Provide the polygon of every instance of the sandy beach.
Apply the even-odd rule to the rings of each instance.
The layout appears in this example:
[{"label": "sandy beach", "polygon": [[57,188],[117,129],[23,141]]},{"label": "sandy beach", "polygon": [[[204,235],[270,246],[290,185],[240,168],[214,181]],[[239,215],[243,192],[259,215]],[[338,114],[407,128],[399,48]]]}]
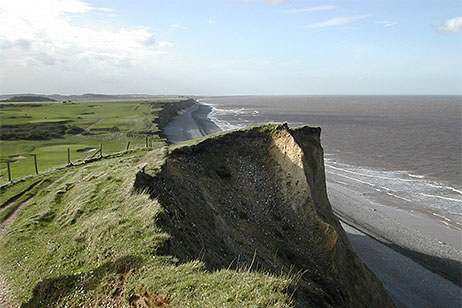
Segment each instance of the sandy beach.
[{"label": "sandy beach", "polygon": [[171,143],[177,143],[182,141],[194,139],[202,137],[206,135],[212,134],[220,131],[220,128],[214,124],[211,120],[207,118],[207,114],[211,111],[212,108],[206,105],[198,104],[191,108],[180,112],[180,115],[176,117],[165,127],[164,132],[168,137],[168,141]]},{"label": "sandy beach", "polygon": [[[354,250],[363,261],[377,276],[383,283],[397,307],[460,307],[462,302],[462,295],[460,286],[461,276],[462,252],[457,246],[458,233],[453,234],[454,246],[444,243],[406,223],[406,220],[394,218],[394,210],[383,205],[375,205],[360,195],[356,195],[336,184],[327,182],[329,200],[335,213],[342,222]],[[209,106],[198,104],[172,120],[164,131],[172,144],[221,131],[207,116],[211,109]]]}]

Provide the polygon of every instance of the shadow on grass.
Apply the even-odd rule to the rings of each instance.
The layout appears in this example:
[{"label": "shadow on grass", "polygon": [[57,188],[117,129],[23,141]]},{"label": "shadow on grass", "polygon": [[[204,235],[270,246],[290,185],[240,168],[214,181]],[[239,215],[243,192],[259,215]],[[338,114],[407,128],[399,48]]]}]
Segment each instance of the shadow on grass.
[{"label": "shadow on grass", "polygon": [[76,275],[66,275],[55,278],[42,280],[34,288],[32,297],[28,302],[21,305],[21,308],[46,307],[52,307],[56,305],[69,294],[86,291],[93,290],[99,286],[104,277],[110,274],[117,274],[122,275],[133,269],[138,269],[142,264],[142,259],[135,256],[124,256],[112,262],[105,263],[99,267],[92,271]]}]

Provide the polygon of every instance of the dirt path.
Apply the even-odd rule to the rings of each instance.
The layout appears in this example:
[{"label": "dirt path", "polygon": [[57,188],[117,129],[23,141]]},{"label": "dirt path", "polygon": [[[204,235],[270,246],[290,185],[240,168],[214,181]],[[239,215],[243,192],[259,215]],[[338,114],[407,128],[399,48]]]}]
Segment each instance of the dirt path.
[{"label": "dirt path", "polygon": [[[102,119],[99,119],[99,120],[93,123],[84,129],[86,133],[89,133],[90,129],[102,122]],[[79,136],[83,134],[81,134],[76,135]]]},{"label": "dirt path", "polygon": [[4,280],[2,275],[0,272],[0,307],[7,308],[16,308],[20,306],[15,302],[14,298],[8,288],[5,281]]},{"label": "dirt path", "polygon": [[[0,308],[17,308],[20,306],[16,302],[1,272],[0,273]],[[33,198],[31,198],[20,204],[20,205],[11,216],[2,223],[0,223],[0,240],[2,239],[4,234],[8,228],[15,220],[17,216],[21,209],[27,205]]]}]

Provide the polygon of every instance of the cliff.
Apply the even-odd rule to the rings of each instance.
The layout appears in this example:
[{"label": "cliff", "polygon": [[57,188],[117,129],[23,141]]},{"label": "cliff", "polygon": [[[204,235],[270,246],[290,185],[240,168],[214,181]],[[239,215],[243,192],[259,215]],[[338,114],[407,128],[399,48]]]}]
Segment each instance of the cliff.
[{"label": "cliff", "polygon": [[196,103],[194,99],[189,99],[174,103],[170,103],[164,104],[158,115],[153,122],[156,123],[160,131],[160,137],[167,139],[167,136],[163,133],[164,129],[167,125],[174,117],[178,115],[178,112],[189,108],[193,107]]},{"label": "cliff", "polygon": [[157,200],[163,209],[156,221],[170,236],[156,252],[160,254],[173,255],[182,262],[201,259],[209,270],[240,268],[277,274],[286,273],[297,275],[297,281],[292,297],[297,307],[394,307],[380,282],[352,251],[344,231],[333,214],[326,193],[323,152],[320,142],[320,128],[304,127],[290,130],[286,125],[265,125],[213,136],[190,144],[172,148],[161,165],[146,162],[142,172],[136,174],[135,189],[142,191],[148,191],[152,199]]}]

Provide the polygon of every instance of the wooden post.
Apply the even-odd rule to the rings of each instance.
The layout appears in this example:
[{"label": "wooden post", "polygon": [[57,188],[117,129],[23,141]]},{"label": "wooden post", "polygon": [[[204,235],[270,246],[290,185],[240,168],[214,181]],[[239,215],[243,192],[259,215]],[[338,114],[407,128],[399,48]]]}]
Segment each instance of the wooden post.
[{"label": "wooden post", "polygon": [[145,146],[147,149],[148,145],[148,136],[146,136],[145,141]]},{"label": "wooden post", "polygon": [[126,151],[128,151],[129,150],[130,142],[129,140],[126,147]]},{"label": "wooden post", "polygon": [[36,154],[32,154],[34,158],[35,173],[38,175],[39,172],[38,171],[37,156]]},{"label": "wooden post", "polygon": [[70,148],[67,149],[68,157],[68,165],[72,164],[71,163],[71,157]]},{"label": "wooden post", "polygon": [[11,169],[10,165],[10,161],[7,160],[7,164],[8,176],[9,181],[12,182]]},{"label": "wooden post", "polygon": [[100,156],[101,158],[103,155],[103,144],[100,144],[100,150],[99,148]]}]

